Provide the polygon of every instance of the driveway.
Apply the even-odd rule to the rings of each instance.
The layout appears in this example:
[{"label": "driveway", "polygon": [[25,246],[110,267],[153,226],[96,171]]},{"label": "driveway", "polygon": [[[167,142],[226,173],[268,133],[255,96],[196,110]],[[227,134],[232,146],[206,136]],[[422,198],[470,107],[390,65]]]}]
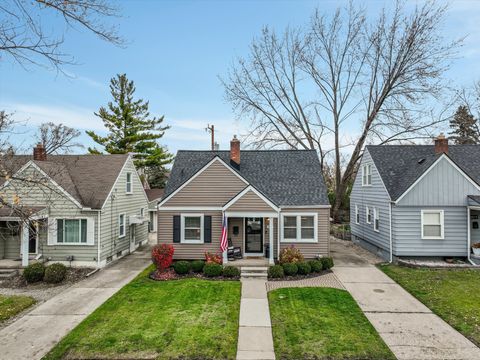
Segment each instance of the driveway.
[{"label": "driveway", "polygon": [[381,260],[350,242],[338,240],[332,240],[332,254],[336,265],[332,270],[357,302],[362,310],[383,339],[398,359],[480,359],[480,349],[440,318],[381,271],[373,265]]},{"label": "driveway", "polygon": [[10,325],[0,330],[0,360],[41,359],[61,339],[93,311],[135,277],[151,263],[149,247],[145,247],[130,255],[101,270],[91,277],[76,284],[50,299]]}]

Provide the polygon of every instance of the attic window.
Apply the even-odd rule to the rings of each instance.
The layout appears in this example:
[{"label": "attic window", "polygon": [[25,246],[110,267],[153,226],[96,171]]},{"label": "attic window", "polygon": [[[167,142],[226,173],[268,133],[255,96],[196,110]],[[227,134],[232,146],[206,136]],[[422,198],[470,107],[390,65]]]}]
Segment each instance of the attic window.
[{"label": "attic window", "polygon": [[362,166],[362,186],[370,186],[372,183],[371,164],[366,164]]},{"label": "attic window", "polygon": [[131,194],[132,192],[132,174],[131,172],[127,172],[126,175],[126,192],[127,194]]}]

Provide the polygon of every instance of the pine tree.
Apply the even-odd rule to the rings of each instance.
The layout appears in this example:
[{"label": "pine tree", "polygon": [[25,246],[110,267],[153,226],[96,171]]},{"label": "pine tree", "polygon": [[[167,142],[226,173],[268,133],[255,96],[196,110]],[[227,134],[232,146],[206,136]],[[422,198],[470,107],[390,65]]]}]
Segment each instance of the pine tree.
[{"label": "pine tree", "polygon": [[[134,161],[136,166],[143,171],[151,167],[162,167],[172,162],[173,156],[157,142],[162,137],[169,126],[162,126],[163,116],[159,118],[150,117],[149,109],[149,102],[142,99],[134,100],[133,96],[136,89],[133,81],[128,80],[125,74],[119,74],[110,80],[110,91],[114,102],[109,102],[107,108],[101,107],[95,115],[101,118],[109,133],[105,136],[98,135],[93,131],[85,131],[96,143],[102,146],[107,153],[116,154],[134,153]],[[99,154],[103,152],[95,148],[88,148],[89,152],[93,154]]]},{"label": "pine tree", "polygon": [[467,107],[461,104],[458,108],[452,120],[450,120],[450,127],[452,130],[450,138],[454,141],[455,144],[479,144],[479,131],[477,125],[477,121],[472,114],[470,114]]}]

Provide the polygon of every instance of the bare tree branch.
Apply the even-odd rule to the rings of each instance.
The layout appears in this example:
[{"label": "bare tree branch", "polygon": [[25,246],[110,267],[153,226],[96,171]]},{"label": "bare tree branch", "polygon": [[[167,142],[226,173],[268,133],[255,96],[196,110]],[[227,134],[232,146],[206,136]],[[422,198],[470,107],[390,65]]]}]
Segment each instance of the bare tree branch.
[{"label": "bare tree branch", "polygon": [[42,144],[47,154],[68,153],[77,148],[83,148],[83,145],[77,142],[73,142],[81,133],[80,131],[62,124],[57,124],[50,122],[41,124],[38,135],[36,137],[37,141]]}]

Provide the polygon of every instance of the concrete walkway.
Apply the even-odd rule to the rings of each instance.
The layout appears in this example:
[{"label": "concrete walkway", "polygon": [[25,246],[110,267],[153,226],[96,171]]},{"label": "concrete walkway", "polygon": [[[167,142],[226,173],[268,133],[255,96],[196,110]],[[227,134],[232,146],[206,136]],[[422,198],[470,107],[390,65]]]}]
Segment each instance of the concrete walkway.
[{"label": "concrete walkway", "polygon": [[413,360],[430,359],[480,359],[480,349],[440,318],[381,271],[371,264],[372,259],[362,256],[362,251],[349,244],[337,241],[332,243],[332,252],[335,262],[333,272],[355,299],[369,320],[398,359],[409,359]]},{"label": "concrete walkway", "polygon": [[275,359],[273,344],[272,332],[265,280],[257,279],[242,279],[242,289],[239,326],[239,333],[237,353],[237,360],[245,360],[249,359],[262,360],[270,360]]},{"label": "concrete walkway", "polygon": [[91,277],[78,283],[52,298],[18,320],[0,331],[0,359],[5,360],[26,360],[41,359],[60,340],[94,310],[130,281],[151,262],[149,248],[145,247],[133,254],[129,255],[97,273]]}]

